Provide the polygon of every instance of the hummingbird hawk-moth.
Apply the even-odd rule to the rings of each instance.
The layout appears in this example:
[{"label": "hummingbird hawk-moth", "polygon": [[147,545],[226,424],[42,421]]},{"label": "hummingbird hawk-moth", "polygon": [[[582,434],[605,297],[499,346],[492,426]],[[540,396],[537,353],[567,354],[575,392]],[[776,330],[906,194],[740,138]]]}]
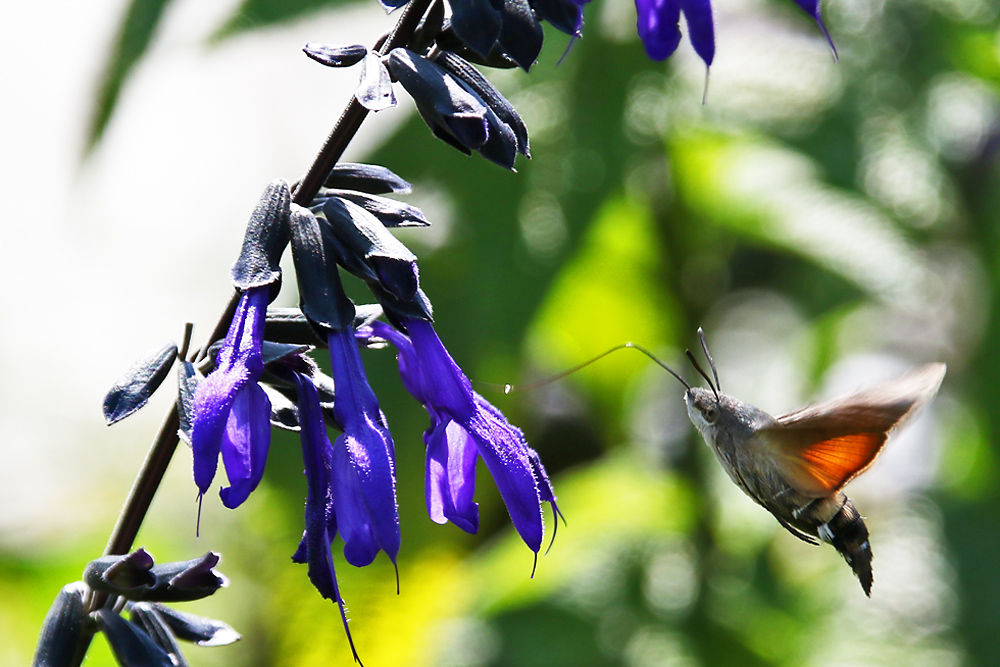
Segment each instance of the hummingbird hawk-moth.
[{"label": "hummingbird hawk-moth", "polygon": [[[845,559],[858,578],[866,595],[870,596],[873,579],[868,527],[850,499],[842,492],[843,486],[870,467],[886,442],[890,431],[936,394],[946,372],[945,363],[930,363],[901,377],[849,395],[818,403],[775,417],[754,406],[721,392],[717,371],[701,327],[697,332],[713,376],[705,372],[689,349],[685,354],[710,388],[694,387],[645,348],[630,342],[619,345],[579,365],[538,382],[518,385],[516,390],[534,389],[569,375],[620,349],[633,348],[646,355],[685,385],[684,399],[689,417],[732,481],[757,503],[770,512],[782,527],[808,544],[830,543]],[[502,387],[506,394],[516,388],[509,384]]]},{"label": "hummingbird hawk-moth", "polygon": [[928,364],[903,376],[850,395],[829,400],[774,417],[760,409],[721,392],[717,373],[702,330],[697,330],[712,373],[712,378],[700,367],[689,349],[686,354],[710,388],[692,387],[671,369],[666,369],[687,387],[684,397],[689,417],[732,481],[757,503],[769,511],[784,528],[808,544],[829,543],[843,556],[856,575],[866,595],[870,596],[873,579],[868,528],[850,499],[843,493],[842,488],[871,465],[884,446],[890,432],[908,415],[935,394],[947,370],[943,363]]}]

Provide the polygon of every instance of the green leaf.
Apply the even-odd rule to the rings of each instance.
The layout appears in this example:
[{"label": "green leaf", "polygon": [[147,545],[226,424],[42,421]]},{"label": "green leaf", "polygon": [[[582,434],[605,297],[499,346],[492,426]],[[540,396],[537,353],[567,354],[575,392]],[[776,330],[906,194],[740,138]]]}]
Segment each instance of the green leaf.
[{"label": "green leaf", "polygon": [[293,20],[316,12],[322,9],[337,7],[349,4],[357,0],[244,0],[237,10],[210,38],[211,43],[218,42],[242,33],[262,28],[289,22]]},{"label": "green leaf", "polygon": [[110,120],[122,88],[132,70],[146,52],[169,0],[132,0],[126,12],[122,25],[115,42],[111,56],[104,68],[103,76],[92,113],[90,127],[87,134],[86,152],[89,153],[99,142]]}]

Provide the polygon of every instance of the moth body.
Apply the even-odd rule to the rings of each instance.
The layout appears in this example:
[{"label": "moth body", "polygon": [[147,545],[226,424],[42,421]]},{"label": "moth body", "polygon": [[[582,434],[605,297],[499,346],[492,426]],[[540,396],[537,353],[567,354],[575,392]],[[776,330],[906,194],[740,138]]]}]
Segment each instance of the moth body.
[{"label": "moth body", "polygon": [[852,395],[776,417],[712,388],[688,387],[684,397],[689,417],[732,481],[757,503],[769,511],[784,528],[807,543],[828,542],[846,559],[869,597],[873,580],[871,547],[868,530],[858,510],[840,489],[874,462],[889,434],[914,408],[934,395],[944,376],[944,364],[931,364],[899,379]]}]

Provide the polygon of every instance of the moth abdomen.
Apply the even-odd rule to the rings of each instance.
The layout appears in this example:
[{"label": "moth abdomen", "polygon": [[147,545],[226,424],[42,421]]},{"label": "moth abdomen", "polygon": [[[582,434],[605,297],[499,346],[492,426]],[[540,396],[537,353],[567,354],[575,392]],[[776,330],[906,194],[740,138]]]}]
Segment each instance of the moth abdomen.
[{"label": "moth abdomen", "polygon": [[865,593],[870,597],[873,580],[872,565],[872,554],[867,527],[858,511],[850,500],[844,497],[844,502],[839,511],[827,522],[817,527],[817,533],[820,539],[831,544],[843,556],[858,578]]}]

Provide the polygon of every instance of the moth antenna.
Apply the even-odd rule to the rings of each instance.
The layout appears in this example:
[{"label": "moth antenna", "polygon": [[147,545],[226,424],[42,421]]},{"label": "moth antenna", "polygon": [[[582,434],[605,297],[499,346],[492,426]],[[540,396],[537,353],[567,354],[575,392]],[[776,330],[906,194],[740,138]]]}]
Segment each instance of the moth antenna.
[{"label": "moth antenna", "polygon": [[593,358],[564,371],[534,382],[517,384],[506,384],[502,385],[477,381],[477,385],[496,390],[502,390],[505,395],[517,391],[528,391],[540,388],[564,378],[607,356],[620,349],[634,349],[642,353],[668,372],[684,385],[686,389],[691,389],[690,385],[678,374],[645,348],[631,342],[625,342],[609,349]]},{"label": "moth antenna", "polygon": [[719,392],[717,388],[713,383],[711,378],[703,369],[697,361],[692,352],[688,348],[685,352],[687,357],[697,371],[706,381],[718,400],[720,400]]},{"label": "moth antenna", "polygon": [[706,337],[702,328],[700,326],[697,331],[701,345],[712,371],[715,382],[715,387],[717,391],[721,391],[721,386],[716,366],[708,347]]}]

